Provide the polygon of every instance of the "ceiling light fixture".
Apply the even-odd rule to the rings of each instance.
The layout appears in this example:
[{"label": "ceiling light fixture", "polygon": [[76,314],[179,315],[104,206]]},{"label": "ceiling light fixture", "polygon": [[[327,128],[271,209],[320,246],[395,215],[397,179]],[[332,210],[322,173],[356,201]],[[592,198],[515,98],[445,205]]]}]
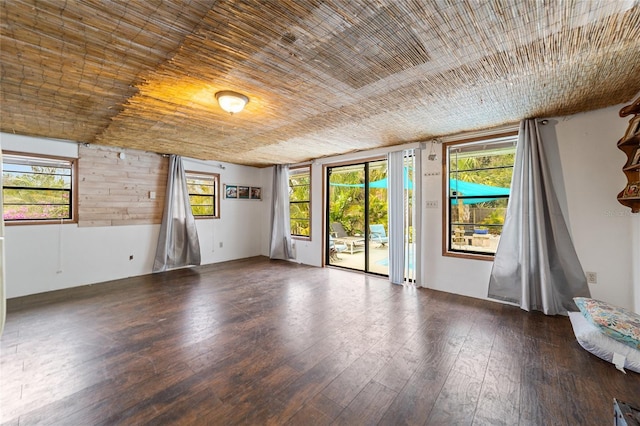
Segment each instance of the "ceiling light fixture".
[{"label": "ceiling light fixture", "polygon": [[232,114],[237,113],[243,110],[245,106],[249,101],[248,97],[239,93],[231,91],[221,91],[214,94],[220,106],[223,110]]}]

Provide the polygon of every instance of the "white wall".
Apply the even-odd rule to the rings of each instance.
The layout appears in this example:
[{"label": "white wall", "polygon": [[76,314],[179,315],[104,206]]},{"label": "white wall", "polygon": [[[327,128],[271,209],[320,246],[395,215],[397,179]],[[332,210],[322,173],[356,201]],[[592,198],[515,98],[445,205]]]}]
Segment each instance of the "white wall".
[{"label": "white wall", "polygon": [[[96,283],[126,277],[150,273],[158,234],[158,225],[115,227],[79,227],[74,224],[46,225],[6,226],[6,264],[7,296],[9,298],[87,284]],[[129,260],[130,255],[134,256],[133,260]]]},{"label": "white wall", "polygon": [[621,170],[627,158],[615,145],[627,129],[628,119],[619,118],[618,112],[624,105],[618,106],[551,120],[550,124],[557,136],[565,183],[568,209],[573,241],[584,270],[598,272],[598,283],[590,286],[592,297],[631,309],[639,309],[634,304],[634,278],[638,289],[638,276],[633,274],[640,260],[637,254],[637,248],[640,243],[638,232],[632,232],[640,219],[640,215],[631,213],[630,209],[618,203],[616,196],[625,187],[626,179]]},{"label": "white wall", "polygon": [[201,250],[202,264],[215,263],[247,257],[261,255],[268,255],[269,249],[270,211],[271,202],[272,168],[256,168],[223,163],[224,170],[214,166],[222,163],[216,162],[207,162],[184,158],[185,169],[193,171],[213,172],[219,174],[222,188],[226,184],[233,184],[247,186],[260,186],[262,190],[262,200],[229,199],[221,198],[220,203],[221,219],[197,220],[198,233]]},{"label": "white wall", "polygon": [[[159,229],[159,225],[140,225],[97,227],[79,227],[75,224],[6,226],[6,293],[9,298],[151,273]],[[268,255],[269,213],[271,186],[271,168],[262,169],[223,163],[224,171],[218,167],[218,162],[209,163],[185,158],[185,167],[190,170],[207,171],[220,174],[221,183],[259,186],[263,188],[263,201],[221,199],[221,218],[213,220],[198,220],[197,224],[201,246],[202,264],[214,263],[259,255]],[[77,143],[13,135],[2,133],[0,137],[0,143],[3,150],[27,152],[78,158]]]}]

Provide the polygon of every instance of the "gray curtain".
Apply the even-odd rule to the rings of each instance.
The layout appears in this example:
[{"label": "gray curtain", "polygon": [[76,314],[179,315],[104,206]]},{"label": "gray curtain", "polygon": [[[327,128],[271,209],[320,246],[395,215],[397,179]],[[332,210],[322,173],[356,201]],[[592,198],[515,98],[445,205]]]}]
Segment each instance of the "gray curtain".
[{"label": "gray curtain", "polygon": [[272,208],[270,254],[270,259],[294,259],[291,241],[289,199],[289,174],[287,165],[274,165]]},{"label": "gray curtain", "polygon": [[403,178],[404,158],[404,151],[398,151],[388,153],[387,175],[388,177],[388,217],[389,239],[389,278],[391,283],[402,285],[405,280],[405,207]]},{"label": "gray curtain", "polygon": [[550,172],[535,118],[521,121],[510,197],[505,222],[495,257],[489,284],[488,297],[518,303],[523,310],[539,310],[548,315],[565,314],[569,310],[577,310],[572,298],[578,296],[590,297],[590,293],[583,270],[576,253],[553,186]]},{"label": "gray curtain", "polygon": [[168,178],[165,199],[165,204],[154,264],[152,272],[160,272],[170,269],[193,265],[200,265],[201,259],[199,242],[195,220],[192,213],[189,198],[184,168],[181,156],[171,155],[169,162]]}]

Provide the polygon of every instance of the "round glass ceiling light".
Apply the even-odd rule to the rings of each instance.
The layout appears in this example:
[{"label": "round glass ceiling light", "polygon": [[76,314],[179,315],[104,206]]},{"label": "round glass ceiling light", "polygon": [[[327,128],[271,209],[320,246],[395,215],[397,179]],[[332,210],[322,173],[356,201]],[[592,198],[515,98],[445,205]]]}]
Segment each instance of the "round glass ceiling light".
[{"label": "round glass ceiling light", "polygon": [[221,91],[214,94],[220,106],[223,110],[232,114],[237,113],[243,110],[245,106],[249,101],[248,97],[239,93],[231,91]]}]

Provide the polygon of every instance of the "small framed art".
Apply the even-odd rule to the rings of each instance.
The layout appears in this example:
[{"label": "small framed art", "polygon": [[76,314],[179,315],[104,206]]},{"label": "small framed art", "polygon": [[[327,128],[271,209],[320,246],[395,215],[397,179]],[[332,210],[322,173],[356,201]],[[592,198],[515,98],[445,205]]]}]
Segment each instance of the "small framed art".
[{"label": "small framed art", "polygon": [[238,197],[238,189],[237,185],[225,185],[225,198],[230,199],[237,199]]},{"label": "small framed art", "polygon": [[260,187],[244,185],[232,184],[225,184],[224,187],[225,188],[224,193],[226,199],[233,199],[256,200],[262,200],[262,188]]},{"label": "small framed art", "polygon": [[238,186],[238,198],[241,199],[249,199],[250,193],[249,189],[251,188],[248,186]]},{"label": "small framed art", "polygon": [[255,200],[261,200],[261,187],[250,187],[250,199]]}]

